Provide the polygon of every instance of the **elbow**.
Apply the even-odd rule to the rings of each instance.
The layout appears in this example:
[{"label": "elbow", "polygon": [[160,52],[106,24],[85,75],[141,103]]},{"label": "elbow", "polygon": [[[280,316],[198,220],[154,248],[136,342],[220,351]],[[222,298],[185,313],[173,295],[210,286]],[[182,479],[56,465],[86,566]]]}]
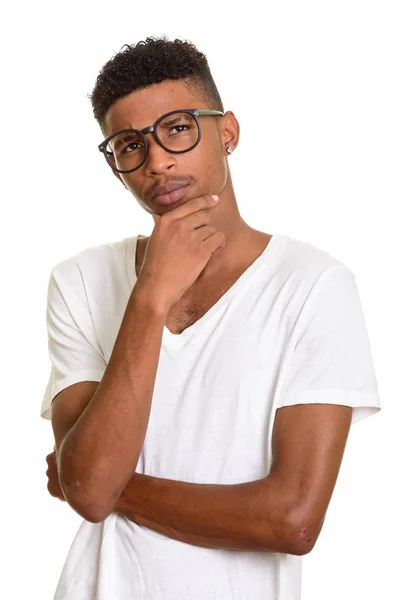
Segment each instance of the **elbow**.
[{"label": "elbow", "polygon": [[111,514],[112,510],[97,498],[83,497],[80,495],[64,494],[69,505],[84,519],[92,523],[98,523],[102,522]]},{"label": "elbow", "polygon": [[99,523],[103,521],[110,515],[114,508],[112,500],[111,494],[107,493],[105,482],[98,477],[93,477],[93,473],[76,473],[76,469],[68,463],[61,462],[59,470],[59,480],[65,499],[74,511],[87,521],[94,523]]},{"label": "elbow", "polygon": [[298,556],[303,556],[310,553],[314,547],[318,536],[314,533],[313,529],[307,526],[303,525],[303,526],[298,527],[296,531],[291,535],[288,553]]},{"label": "elbow", "polygon": [[272,517],[271,511],[268,516],[268,524],[265,531],[263,545],[264,550],[269,551],[299,556],[303,556],[311,552],[315,545],[321,528],[323,519],[317,526],[316,521],[304,512],[297,509],[291,509],[286,505],[286,510],[282,510],[282,504]]},{"label": "elbow", "polygon": [[[264,507],[268,505],[268,511],[265,515],[264,527],[259,528],[259,532],[263,531],[261,544],[266,551],[302,556],[311,553],[316,543],[323,525],[325,514],[321,515],[322,503],[311,502],[305,498],[287,491],[286,483],[281,485],[277,476],[272,483],[272,477],[268,476],[265,481],[269,482],[269,487],[263,482],[264,490],[268,489],[269,497],[264,492],[261,496]],[[259,508],[257,516],[262,512]]]},{"label": "elbow", "polygon": [[106,510],[102,507],[98,507],[95,503],[86,503],[82,506],[80,505],[75,508],[75,511],[87,521],[94,523],[100,523],[106,520],[107,517],[111,514],[112,510]]},{"label": "elbow", "polygon": [[320,533],[324,519],[324,517],[317,521],[308,515],[308,517],[303,515],[303,518],[292,519],[287,525],[286,532],[287,530],[288,548],[287,553],[299,556],[303,556],[310,553],[313,549],[316,543]]},{"label": "elbow", "polygon": [[67,484],[60,481],[61,486],[66,500],[74,511],[87,521],[94,523],[98,523],[102,522],[110,515],[113,510],[110,502],[100,493],[96,493],[90,492],[83,486],[78,483],[72,484]]},{"label": "elbow", "polygon": [[88,511],[85,516],[81,515],[85,520],[95,524],[105,521],[109,514],[105,513],[94,513],[90,511]]}]

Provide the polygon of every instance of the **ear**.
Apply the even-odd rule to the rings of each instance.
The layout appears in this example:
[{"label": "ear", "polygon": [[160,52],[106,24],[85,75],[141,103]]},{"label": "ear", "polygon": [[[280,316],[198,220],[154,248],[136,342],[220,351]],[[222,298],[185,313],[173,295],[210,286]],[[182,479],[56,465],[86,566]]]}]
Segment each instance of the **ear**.
[{"label": "ear", "polygon": [[234,149],[238,146],[240,134],[240,126],[238,121],[236,117],[232,111],[227,111],[224,116],[220,121],[221,140],[224,154],[226,153],[226,148],[230,146]]}]

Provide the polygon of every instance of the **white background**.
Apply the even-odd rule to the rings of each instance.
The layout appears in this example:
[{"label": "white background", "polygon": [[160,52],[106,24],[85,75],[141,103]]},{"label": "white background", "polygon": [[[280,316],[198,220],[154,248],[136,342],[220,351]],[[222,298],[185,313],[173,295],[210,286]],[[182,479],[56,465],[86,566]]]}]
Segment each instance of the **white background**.
[{"label": "white background", "polygon": [[359,0],[246,3],[240,7],[231,2],[193,2],[16,2],[2,14],[1,57],[1,271],[2,363],[1,507],[2,571],[0,596],[6,600],[32,598],[51,600],[68,551],[81,519],[69,506],[48,495],[45,457],[53,448],[51,424],[38,416],[50,368],[45,325],[45,307],[48,277],[54,264],[89,246],[151,232],[153,221],[114,177],[96,147],[103,137],[92,115],[89,99],[99,69],[125,43],[135,43],[153,34],[190,40],[206,54],[226,109],[234,112],[242,128],[239,146],[229,159],[239,208],[244,220],[261,231],[283,233],[313,243],[346,263],[355,273],[367,324],[383,411],[352,427],[341,470],[322,533],[313,551],[304,558],[302,600],[372,599],[400,597],[398,578],[399,436],[399,245],[396,212],[400,205],[399,182],[399,17],[396,2]]}]

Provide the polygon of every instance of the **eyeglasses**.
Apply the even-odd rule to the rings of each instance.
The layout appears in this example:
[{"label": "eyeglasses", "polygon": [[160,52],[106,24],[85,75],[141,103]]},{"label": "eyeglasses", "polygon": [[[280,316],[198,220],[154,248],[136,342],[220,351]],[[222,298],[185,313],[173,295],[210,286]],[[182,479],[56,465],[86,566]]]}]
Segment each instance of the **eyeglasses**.
[{"label": "eyeglasses", "polygon": [[141,167],[147,159],[148,149],[145,134],[152,132],[157,141],[166,151],[177,154],[187,152],[197,146],[201,138],[201,130],[198,118],[202,116],[224,116],[224,112],[213,110],[184,109],[169,112],[158,118],[154,125],[140,130],[130,128],[118,131],[107,138],[98,146],[99,151],[103,153],[107,162],[112,169],[120,173],[126,173],[134,171]]}]

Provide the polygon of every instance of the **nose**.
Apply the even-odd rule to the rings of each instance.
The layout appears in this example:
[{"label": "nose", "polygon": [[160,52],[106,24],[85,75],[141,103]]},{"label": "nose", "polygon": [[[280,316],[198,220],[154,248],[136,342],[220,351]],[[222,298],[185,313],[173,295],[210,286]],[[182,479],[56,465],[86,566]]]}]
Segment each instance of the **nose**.
[{"label": "nose", "polygon": [[148,136],[147,143],[148,151],[145,163],[144,162],[145,173],[149,175],[162,173],[171,167],[176,163],[176,158],[174,154],[167,151],[161,146],[153,136]]}]

